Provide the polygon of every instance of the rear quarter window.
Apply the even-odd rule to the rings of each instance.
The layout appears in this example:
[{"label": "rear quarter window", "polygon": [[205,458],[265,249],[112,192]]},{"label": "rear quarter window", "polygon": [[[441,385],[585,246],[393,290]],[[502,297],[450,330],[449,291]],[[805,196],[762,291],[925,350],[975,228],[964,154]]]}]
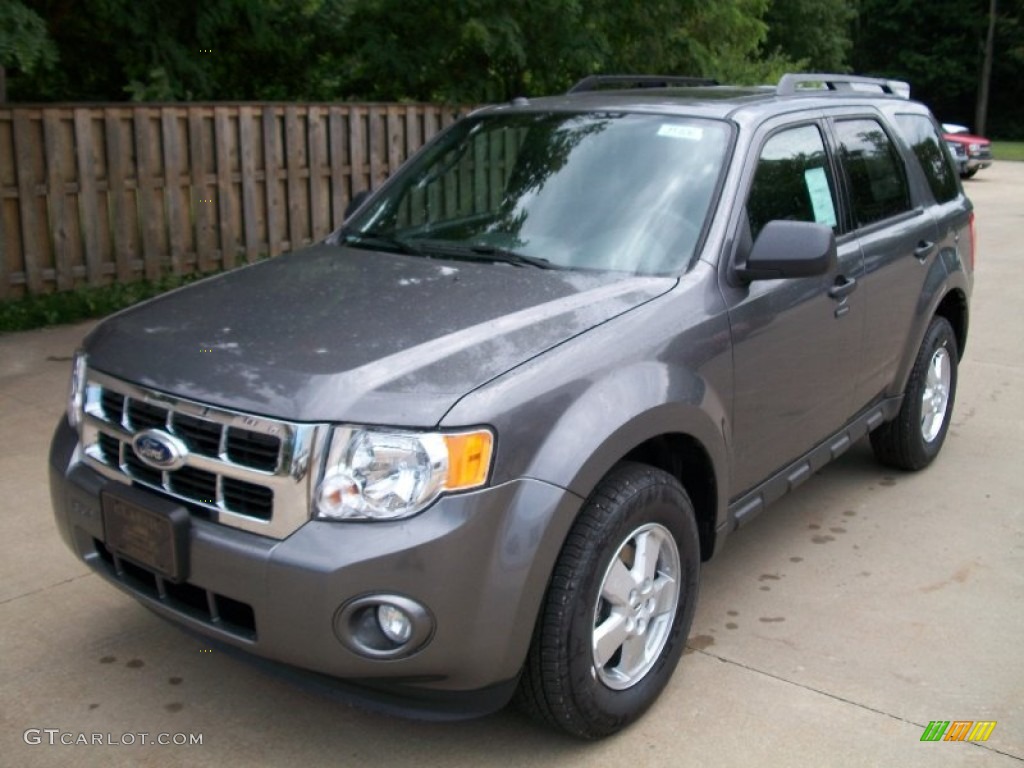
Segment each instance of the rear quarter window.
[{"label": "rear quarter window", "polygon": [[902,114],[897,116],[898,126],[912,149],[922,169],[936,201],[942,203],[952,200],[958,195],[958,186],[956,180],[956,172],[947,153],[943,148],[945,141],[939,134],[933,122],[924,115]]}]

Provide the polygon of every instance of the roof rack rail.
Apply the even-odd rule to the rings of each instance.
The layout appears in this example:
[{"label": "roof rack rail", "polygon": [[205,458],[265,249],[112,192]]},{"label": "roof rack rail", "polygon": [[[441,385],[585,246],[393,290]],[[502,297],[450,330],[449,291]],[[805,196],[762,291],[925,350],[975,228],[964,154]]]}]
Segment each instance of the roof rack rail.
[{"label": "roof rack rail", "polygon": [[719,85],[716,80],[708,78],[677,76],[643,75],[592,75],[584,78],[571,87],[567,93],[577,93],[598,90],[604,86],[614,85],[630,88],[697,87]]},{"label": "roof rack rail", "polygon": [[802,92],[808,92],[813,95],[820,95],[819,91],[842,92],[859,91],[863,92],[867,89],[857,86],[872,86],[883,94],[906,99],[910,99],[910,84],[904,81],[842,74],[810,73],[786,73],[780,80],[776,89],[777,95],[782,96],[798,95]]}]

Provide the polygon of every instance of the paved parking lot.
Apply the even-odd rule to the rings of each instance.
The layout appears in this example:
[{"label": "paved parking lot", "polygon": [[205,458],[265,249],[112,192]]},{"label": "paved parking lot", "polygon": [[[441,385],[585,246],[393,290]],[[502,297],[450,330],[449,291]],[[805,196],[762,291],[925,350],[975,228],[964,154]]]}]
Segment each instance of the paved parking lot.
[{"label": "paved parking lot", "polygon": [[[63,407],[69,356],[89,324],[0,337],[0,757],[1,766],[337,765],[342,766],[698,766],[765,765],[854,766],[1019,765],[1024,762],[1024,379],[1024,163],[998,163],[966,184],[978,212],[980,250],[970,335],[950,437],[936,464],[922,474],[899,474],[878,468],[865,442],[729,540],[723,554],[704,568],[701,599],[684,661],[657,706],[635,726],[611,740],[586,745],[538,728],[512,711],[464,723],[412,723],[362,712],[206,648],[203,643],[162,622],[78,564],[60,541],[52,521],[46,477],[46,452],[51,431]],[[932,720],[996,720],[990,740],[982,744],[919,741],[925,726]],[[141,733],[201,735],[202,745],[140,745]],[[130,745],[60,745],[83,734]]]}]

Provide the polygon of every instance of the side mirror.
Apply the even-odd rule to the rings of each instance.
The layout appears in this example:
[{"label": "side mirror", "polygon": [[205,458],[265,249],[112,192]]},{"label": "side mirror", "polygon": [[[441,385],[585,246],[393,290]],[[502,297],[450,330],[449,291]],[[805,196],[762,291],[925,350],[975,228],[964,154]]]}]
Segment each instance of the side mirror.
[{"label": "side mirror", "polygon": [[352,214],[356,212],[367,199],[370,195],[370,190],[361,190],[355,194],[347,205],[344,211],[344,220],[350,218]]},{"label": "side mirror", "polygon": [[782,220],[775,220],[767,223],[756,238],[745,264],[736,266],[736,275],[745,281],[808,277],[828,274],[837,264],[837,252],[834,234],[831,227],[817,223]]}]

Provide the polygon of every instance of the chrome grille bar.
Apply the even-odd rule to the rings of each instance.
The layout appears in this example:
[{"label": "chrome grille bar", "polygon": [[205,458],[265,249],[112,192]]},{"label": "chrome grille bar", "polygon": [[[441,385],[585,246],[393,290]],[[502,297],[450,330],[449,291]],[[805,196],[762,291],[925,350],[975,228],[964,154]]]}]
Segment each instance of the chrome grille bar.
[{"label": "chrome grille bar", "polygon": [[[111,479],[150,488],[204,510],[215,522],[278,539],[285,538],[309,519],[311,472],[328,431],[323,425],[288,422],[217,408],[145,388],[90,370],[87,375],[81,436],[85,463]],[[190,447],[183,466],[175,470],[152,469],[135,456],[131,441],[138,430],[160,428]],[[117,440],[116,458],[112,446],[110,440]],[[204,494],[199,489],[208,487],[213,490]]]}]

